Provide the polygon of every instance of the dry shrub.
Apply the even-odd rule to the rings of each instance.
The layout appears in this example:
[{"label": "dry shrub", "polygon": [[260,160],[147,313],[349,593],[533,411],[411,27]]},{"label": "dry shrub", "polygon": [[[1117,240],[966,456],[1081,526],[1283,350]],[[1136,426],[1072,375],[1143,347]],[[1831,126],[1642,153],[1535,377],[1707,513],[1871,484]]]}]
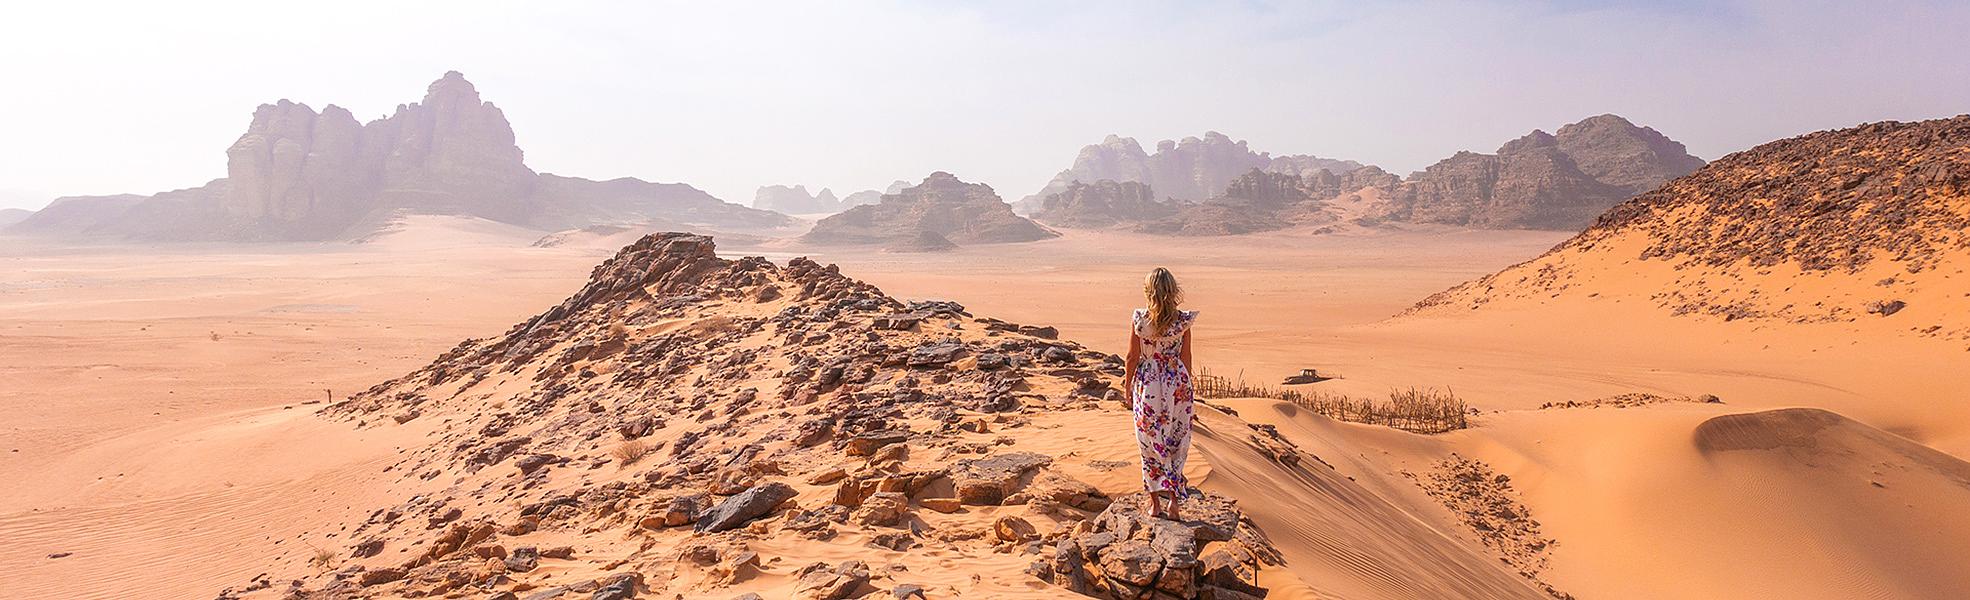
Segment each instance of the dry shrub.
[{"label": "dry shrub", "polygon": [[1207,370],[1200,370],[1193,382],[1199,397],[1210,398],[1258,397],[1289,401],[1302,408],[1338,420],[1387,426],[1417,433],[1440,433],[1468,427],[1468,405],[1449,390],[1421,389],[1393,390],[1386,402],[1318,391],[1304,392],[1245,383],[1241,377],[1235,380],[1213,375]]},{"label": "dry shrub", "polygon": [[648,454],[651,449],[647,442],[640,440],[631,440],[620,443],[611,451],[611,455],[618,461],[619,467],[625,467],[636,462]]},{"label": "dry shrub", "polygon": [[309,560],[309,564],[313,566],[320,571],[325,572],[331,570],[334,566],[338,558],[337,554],[332,550],[321,548],[314,548],[314,551]]}]

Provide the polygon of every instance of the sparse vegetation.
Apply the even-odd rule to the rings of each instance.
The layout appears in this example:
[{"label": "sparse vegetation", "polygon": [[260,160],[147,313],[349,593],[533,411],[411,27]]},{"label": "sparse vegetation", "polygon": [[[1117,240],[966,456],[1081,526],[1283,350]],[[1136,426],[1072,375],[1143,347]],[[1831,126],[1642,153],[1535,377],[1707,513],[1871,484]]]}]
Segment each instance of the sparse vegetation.
[{"label": "sparse vegetation", "polygon": [[630,440],[618,444],[610,453],[618,462],[618,467],[626,467],[638,461],[650,452],[650,446],[642,440]]},{"label": "sparse vegetation", "polygon": [[333,569],[338,558],[337,554],[333,550],[322,548],[313,548],[313,553],[310,557],[309,564],[322,572],[326,572]]},{"label": "sparse vegetation", "polygon": [[1307,410],[1338,420],[1387,426],[1417,433],[1432,434],[1468,428],[1468,405],[1448,389],[1413,388],[1392,391],[1387,402],[1317,391],[1305,392],[1246,383],[1241,376],[1235,380],[1212,374],[1201,368],[1193,381],[1199,397],[1207,398],[1262,397],[1288,401]]}]

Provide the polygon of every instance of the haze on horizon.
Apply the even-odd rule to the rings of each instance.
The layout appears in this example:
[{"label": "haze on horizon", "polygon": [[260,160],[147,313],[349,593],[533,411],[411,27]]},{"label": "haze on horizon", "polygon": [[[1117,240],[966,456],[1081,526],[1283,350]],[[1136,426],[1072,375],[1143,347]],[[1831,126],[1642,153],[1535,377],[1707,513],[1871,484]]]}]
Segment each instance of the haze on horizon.
[{"label": "haze on horizon", "polygon": [[1251,142],[1254,150],[1353,159],[1407,174],[1461,149],[1488,152],[1515,136],[1610,111],[1663,132],[1706,159],[1798,133],[1880,120],[1915,120],[1970,112],[1970,56],[1959,45],[1970,26],[1970,4],[1902,0],[1861,5],[1776,2],[1409,2],[1360,6],[1348,2],[1048,3],[865,2],[731,6],[705,3],[590,3],[572,7],[500,2],[341,3],[335,9],[236,2],[39,4],[16,7],[0,27],[0,76],[11,92],[0,96],[0,207],[39,208],[55,196],[155,192],[198,185],[225,174],[225,149],[245,128],[256,105],[286,98],[318,108],[336,103],[368,121],[418,97],[443,71],[460,70],[508,115],[533,169],[567,175],[686,182],[743,205],[762,184],[802,184],[843,194],[943,170],[993,186],[1010,199],[1032,192],[1072,161],[1076,149],[1115,132],[1145,145],[1214,130]]}]

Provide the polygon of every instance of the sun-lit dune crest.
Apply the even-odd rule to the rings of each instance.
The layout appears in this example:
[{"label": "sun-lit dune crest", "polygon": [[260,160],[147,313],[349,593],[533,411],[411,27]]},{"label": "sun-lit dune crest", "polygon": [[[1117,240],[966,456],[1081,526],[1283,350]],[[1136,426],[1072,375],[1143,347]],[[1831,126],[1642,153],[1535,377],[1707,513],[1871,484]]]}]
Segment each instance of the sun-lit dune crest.
[{"label": "sun-lit dune crest", "polygon": [[1970,116],[1910,123],[1882,122],[1777,141],[1729,155],[1700,170],[1613,208],[1585,231],[1538,258],[1432,296],[1410,309],[1409,314],[1434,314],[1557,303],[1618,301],[1642,303],[1676,315],[1802,323],[1850,323],[1903,330],[1920,337],[1970,341],[1970,232]]}]

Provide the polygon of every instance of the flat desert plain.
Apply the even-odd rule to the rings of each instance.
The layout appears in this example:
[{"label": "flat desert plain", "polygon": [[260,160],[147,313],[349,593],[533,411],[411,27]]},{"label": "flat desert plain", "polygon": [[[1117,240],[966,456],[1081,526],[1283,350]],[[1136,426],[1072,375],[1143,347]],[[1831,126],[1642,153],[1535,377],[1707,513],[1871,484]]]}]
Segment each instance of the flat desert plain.
[{"label": "flat desert plain", "polygon": [[[1196,240],[1071,230],[1059,239],[916,254],[810,249],[785,241],[720,242],[720,255],[810,256],[905,299],[955,299],[975,314],[1059,328],[1061,337],[1119,353],[1145,270],[1164,265],[1178,274],[1199,317],[1196,361],[1214,374],[1270,385],[1305,367],[1341,377],[1302,388],[1369,398],[1412,387],[1452,391],[1477,410],[1472,429],[1428,436],[1328,419],[1264,397],[1218,401],[1249,422],[1265,424],[1351,481],[1305,480],[1208,431],[1219,415],[1209,410],[1191,466],[1200,488],[1234,496],[1286,556],[1286,572],[1265,572],[1274,598],[1540,597],[1529,585],[1472,556],[1490,556],[1578,598],[1906,598],[1970,593],[1970,574],[1947,560],[1970,555],[1970,381],[1947,367],[1970,360],[1964,346],[1848,324],[1793,324],[1675,316],[1631,298],[1395,317],[1424,296],[1539,255],[1569,233],[1416,229],[1315,235],[1299,231]],[[595,265],[629,239],[566,240],[559,247],[531,247],[538,234],[458,218],[424,218],[371,243],[209,247],[49,246],[11,239],[0,248],[0,540],[0,596],[31,598],[206,598],[310,551],[325,524],[359,522],[373,507],[391,504],[369,480],[421,433],[414,427],[360,429],[312,416],[312,408],[417,368],[463,339],[493,336],[575,292]],[[1513,536],[1480,534],[1435,479],[1468,458],[1511,483]],[[1064,430],[1032,447],[1129,461],[1134,450],[1126,416],[1062,415],[1022,434]],[[1010,587],[948,582],[979,597],[1014,594],[1018,561],[971,566]],[[1118,494],[1136,486],[1132,469],[1077,475]],[[1664,401],[1625,407],[1592,401],[1636,392],[1674,400],[1714,395],[1722,402]]]}]

